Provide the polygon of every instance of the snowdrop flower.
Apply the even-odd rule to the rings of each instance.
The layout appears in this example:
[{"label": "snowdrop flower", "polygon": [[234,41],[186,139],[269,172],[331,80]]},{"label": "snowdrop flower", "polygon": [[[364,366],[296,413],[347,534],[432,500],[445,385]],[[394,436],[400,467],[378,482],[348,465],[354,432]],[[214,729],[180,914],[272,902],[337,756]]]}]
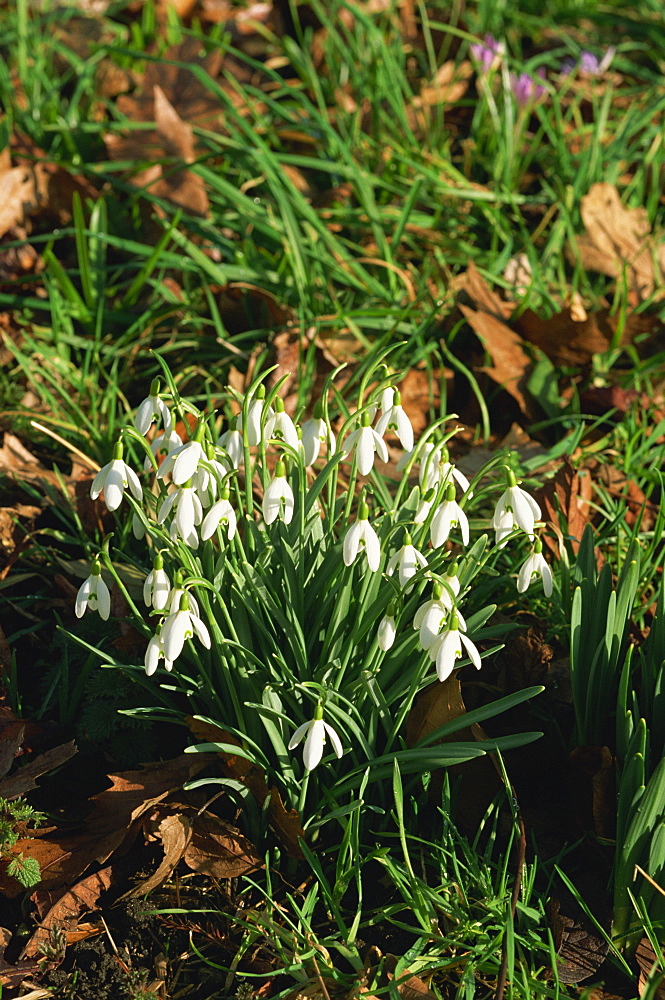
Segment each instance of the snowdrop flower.
[{"label": "snowdrop flower", "polygon": [[[464,494],[470,489],[470,483],[466,476],[454,465],[449,460],[449,453],[446,446],[442,445],[438,450],[439,454],[438,459],[438,475],[437,482],[446,482],[449,478],[457,483]],[[473,494],[469,493],[469,497]]]},{"label": "snowdrop flower", "polygon": [[95,559],[92,566],[91,573],[78,590],[75,606],[75,614],[80,619],[87,609],[98,611],[101,618],[105,621],[109,619],[111,607],[109,590],[101,575],[101,565],[99,559]]},{"label": "snowdrop flower", "polygon": [[206,456],[201,442],[194,439],[171,450],[163,462],[157,474],[157,479],[164,479],[168,474],[172,474],[172,480],[176,486],[181,486],[195,475],[200,463]]},{"label": "snowdrop flower", "polygon": [[376,426],[376,433],[382,437],[389,431],[394,431],[404,449],[408,452],[412,450],[414,445],[414,433],[410,420],[402,408],[400,391],[392,390],[393,398],[389,407],[385,408]]},{"label": "snowdrop flower", "polygon": [[540,576],[542,581],[545,596],[550,598],[553,588],[553,581],[551,569],[542,555],[542,543],[540,539],[536,538],[532,552],[522,566],[518,574],[517,589],[519,593],[526,592],[533,578]]},{"label": "snowdrop flower", "polygon": [[374,466],[375,452],[384,463],[389,461],[388,451],[382,437],[370,426],[371,421],[369,412],[363,412],[361,419],[361,426],[351,433],[346,439],[343,445],[343,457],[347,457],[355,448],[358,470],[361,475],[368,475]]},{"label": "snowdrop flower", "polygon": [[265,387],[261,384],[257,389],[255,396],[248,405],[246,434],[249,446],[257,446],[263,439],[269,440],[272,436],[275,412],[270,406],[264,414]]},{"label": "snowdrop flower", "polygon": [[436,493],[435,488],[430,488],[422,494],[414,517],[414,523],[419,524],[424,523],[427,519],[433,504]]},{"label": "snowdrop flower", "polygon": [[134,421],[136,428],[140,434],[146,435],[153,422],[161,419],[166,434],[170,434],[172,427],[172,416],[166,404],[159,396],[160,382],[156,377],[151,384],[149,395],[139,404]]},{"label": "snowdrop flower", "polygon": [[481,661],[479,653],[473,642],[469,640],[461,629],[462,625],[457,612],[453,611],[448,627],[438,636],[429,648],[429,657],[436,662],[437,676],[440,681],[444,681],[449,677],[456,665],[456,660],[462,656],[462,647],[464,647],[473,664],[479,670],[481,666]]},{"label": "snowdrop flower", "polygon": [[286,469],[284,461],[280,459],[276,464],[274,477],[268,485],[264,493],[262,508],[264,521],[267,525],[273,523],[279,516],[287,525],[291,522],[294,511],[294,494],[286,478]]},{"label": "snowdrop flower", "polygon": [[140,502],[143,495],[142,489],[136,473],[123,461],[123,446],[121,441],[115,445],[113,460],[102,468],[96,475],[91,485],[90,495],[93,500],[97,499],[103,490],[104,500],[109,511],[115,511],[121,504],[125,489],[129,488],[135,499]]},{"label": "snowdrop flower", "polygon": [[272,425],[271,438],[282,441],[293,449],[299,449],[299,439],[297,431],[292,419],[285,411],[283,400],[278,396],[275,401],[274,418]]},{"label": "snowdrop flower", "polygon": [[[154,438],[150,445],[151,452],[157,460],[161,456],[167,456],[174,451],[183,445],[182,437],[174,430],[166,431]],[[148,456],[144,462],[144,471],[148,471],[152,468],[152,464]]]},{"label": "snowdrop flower", "polygon": [[513,472],[507,469],[508,487],[500,497],[494,512],[492,523],[495,533],[495,544],[502,544],[515,527],[521,528],[533,540],[534,534],[534,523],[541,518],[541,510],[535,500],[517,485],[517,480]]},{"label": "snowdrop flower", "polygon": [[[454,600],[449,590],[438,581],[434,586],[432,599],[419,607],[416,612],[413,622],[413,627],[419,631],[419,643],[423,649],[429,650],[439,635],[454,607]],[[459,581],[457,577],[448,575],[444,578],[455,595],[459,592]],[[467,627],[461,614],[458,610],[457,614],[463,628]]]},{"label": "snowdrop flower", "polygon": [[170,615],[179,610],[182,596],[186,594],[189,600],[189,606],[197,617],[200,617],[200,612],[198,604],[194,596],[183,588],[183,579],[181,571],[177,571],[174,586],[171,592],[166,610]]},{"label": "snowdrop flower", "polygon": [[321,402],[316,402],[314,409],[314,416],[303,424],[301,444],[305,467],[311,467],[319,456],[321,445],[327,442],[328,454],[332,454],[336,449],[336,438],[330,427],[323,418]]},{"label": "snowdrop flower", "polygon": [[193,486],[203,506],[208,506],[213,503],[217,495],[218,485],[230,471],[224,462],[214,458],[214,449],[209,445],[206,450],[206,456],[199,465],[193,477]]},{"label": "snowdrop flower", "polygon": [[170,672],[173,666],[173,661],[168,659],[165,655],[162,634],[162,627],[160,626],[156,634],[152,636],[148,644],[144,658],[144,666],[147,676],[151,676],[156,672],[160,659],[164,659],[164,665],[166,670]]},{"label": "snowdrop flower", "polygon": [[163,610],[167,605],[171,588],[169,577],[164,569],[163,557],[160,551],[156,553],[154,561],[153,568],[147,576],[144,582],[143,593],[144,602],[147,607],[152,607],[157,610]]},{"label": "snowdrop flower", "polygon": [[388,651],[394,643],[396,635],[395,606],[392,601],[388,606],[386,613],[379,625],[377,635],[377,641],[379,648],[383,651]]},{"label": "snowdrop flower", "polygon": [[214,504],[207,513],[203,521],[201,528],[201,539],[205,541],[212,536],[221,524],[226,528],[228,540],[232,540],[236,532],[237,524],[237,519],[235,511],[229,501],[229,490],[225,487],[222,492],[220,499]]},{"label": "snowdrop flower", "polygon": [[229,429],[222,434],[216,443],[216,446],[222,449],[235,469],[239,469],[244,464],[244,452],[242,432],[242,417],[240,414],[236,419],[236,426],[234,430]]},{"label": "snowdrop flower", "polygon": [[163,524],[175,506],[176,514],[170,529],[172,540],[177,540],[178,536],[192,549],[197,549],[199,540],[196,530],[196,526],[200,525],[203,518],[203,511],[201,501],[190,484],[179,488],[172,492],[161,505],[157,520],[158,524]]},{"label": "snowdrop flower", "polygon": [[160,635],[161,645],[165,659],[173,663],[181,653],[186,639],[191,639],[195,634],[206,649],[211,649],[211,642],[208,629],[191,607],[188,593],[184,593],[180,599],[179,609],[168,616],[162,626]]},{"label": "snowdrop flower", "polygon": [[444,544],[448,538],[452,527],[459,526],[462,537],[462,541],[465,546],[469,543],[469,526],[467,516],[455,500],[455,487],[451,482],[446,489],[446,498],[437,509],[431,522],[430,535],[433,547],[437,548]]},{"label": "snowdrop flower", "polygon": [[369,508],[363,499],[360,503],[356,522],[348,530],[343,541],[343,559],[346,566],[350,566],[354,561],[360,549],[365,551],[369,568],[373,572],[378,570],[381,557],[380,544],[379,539],[374,529],[369,523]]},{"label": "snowdrop flower", "polygon": [[496,40],[492,34],[486,33],[482,43],[475,43],[470,46],[470,54],[478,66],[478,70],[481,75],[486,75],[498,68],[501,62],[501,58],[505,51],[505,46],[503,42]]},{"label": "snowdrop flower", "polygon": [[320,702],[315,709],[314,718],[298,727],[291,738],[288,745],[289,750],[295,749],[306,736],[303,754],[303,761],[305,768],[310,772],[321,762],[326,738],[330,739],[335,753],[338,758],[342,758],[343,748],[339,737],[334,728],[323,720],[323,710]]},{"label": "snowdrop flower", "polygon": [[386,570],[388,575],[392,575],[397,567],[400,586],[406,589],[405,593],[410,593],[413,588],[413,585],[407,587],[408,582],[415,575],[419,568],[424,568],[428,565],[425,556],[412,545],[411,536],[407,533],[401,548],[389,559]]}]

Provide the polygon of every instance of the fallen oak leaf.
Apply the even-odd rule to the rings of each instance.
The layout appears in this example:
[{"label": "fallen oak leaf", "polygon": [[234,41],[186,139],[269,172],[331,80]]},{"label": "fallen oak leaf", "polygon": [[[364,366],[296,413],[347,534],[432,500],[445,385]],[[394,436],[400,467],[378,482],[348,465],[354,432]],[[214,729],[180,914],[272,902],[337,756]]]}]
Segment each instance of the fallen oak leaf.
[{"label": "fallen oak leaf", "polygon": [[264,867],[263,860],[249,840],[234,826],[213,813],[206,811],[194,816],[192,837],[184,853],[184,861],[192,871],[218,878],[233,878],[250,873]]},{"label": "fallen oak leaf", "polygon": [[574,553],[578,552],[585,525],[589,523],[591,512],[590,504],[593,490],[590,472],[587,468],[577,472],[568,460],[564,460],[554,477],[548,480],[540,487],[533,491],[533,496],[541,509],[543,519],[556,537],[547,534],[543,535],[545,543],[552,553],[559,559],[564,535],[570,543]]},{"label": "fallen oak leaf", "polygon": [[650,296],[661,281],[665,270],[665,243],[658,241],[651,231],[646,209],[642,207],[631,209],[625,207],[615,186],[604,181],[593,185],[581,201],[581,214],[586,232],[576,238],[576,248],[570,255],[574,258],[578,255],[587,270],[597,271],[614,278],[620,278],[625,269],[630,289],[637,300],[642,301]]},{"label": "fallen oak leaf", "polygon": [[192,835],[192,824],[190,818],[179,813],[171,813],[163,817],[158,827],[158,835],[162,842],[164,851],[164,857],[158,868],[146,879],[140,882],[130,890],[122,895],[121,899],[128,899],[140,895],[146,895],[163,884],[170,877],[183,856],[190,842]]},{"label": "fallen oak leaf", "polygon": [[81,914],[96,909],[100,894],[111,886],[113,870],[111,865],[78,882],[68,893],[58,896],[25,946],[20,955],[21,960],[37,957],[45,952],[45,948],[52,947],[55,941],[61,940],[64,953],[67,932],[74,929]]},{"label": "fallen oak leaf", "polygon": [[487,313],[474,310],[460,303],[459,307],[471,327],[478,336],[491,357],[492,365],[480,368],[486,373],[515,399],[521,411],[526,417],[530,417],[532,408],[525,394],[527,376],[532,364],[531,360],[524,349],[524,340],[504,322]]},{"label": "fallen oak leaf", "polygon": [[11,800],[23,795],[37,787],[36,779],[63,764],[78,752],[76,745],[73,740],[69,742],[53,748],[41,754],[34,760],[20,768],[16,773],[0,781],[0,797]]}]

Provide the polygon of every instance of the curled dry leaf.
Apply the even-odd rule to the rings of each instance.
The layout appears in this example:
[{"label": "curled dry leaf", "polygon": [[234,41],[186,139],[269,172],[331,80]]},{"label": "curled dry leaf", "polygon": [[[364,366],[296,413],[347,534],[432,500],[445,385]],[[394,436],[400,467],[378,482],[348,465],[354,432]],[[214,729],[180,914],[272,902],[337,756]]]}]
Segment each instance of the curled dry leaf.
[{"label": "curled dry leaf", "polygon": [[630,209],[625,207],[615,186],[605,182],[593,184],[587,195],[581,199],[581,213],[586,232],[576,238],[576,252],[570,253],[574,259],[578,253],[584,268],[602,273],[614,278],[621,278],[625,268],[629,287],[636,301],[642,301],[650,296],[662,281],[665,270],[665,244],[652,234],[646,210],[642,207]]},{"label": "curled dry leaf", "polygon": [[78,752],[74,740],[63,744],[41,754],[34,760],[20,768],[16,773],[0,781],[0,797],[11,800],[23,795],[37,787],[36,779],[63,764]]},{"label": "curled dry leaf", "polygon": [[608,747],[594,747],[576,747],[569,755],[575,780],[572,798],[577,799],[578,813],[585,829],[593,829],[598,837],[608,840],[615,838],[616,826],[616,783],[615,779],[616,761]]},{"label": "curled dry leaf", "polygon": [[561,912],[561,903],[557,898],[551,898],[548,903],[546,909],[549,924],[552,931],[556,953],[556,960],[558,977],[561,982],[569,984],[577,983],[596,973],[604,961],[609,947],[606,939],[599,934],[593,926],[582,918],[573,918]]},{"label": "curled dry leaf", "polygon": [[111,886],[113,869],[109,866],[89,876],[74,886],[72,890],[58,897],[42,919],[38,927],[24,948],[20,956],[22,960],[37,957],[48,949],[53,949],[60,943],[64,952],[66,933],[75,927],[81,914],[95,910],[101,893]]},{"label": "curled dry leaf", "polygon": [[263,860],[249,840],[234,826],[210,811],[194,816],[192,837],[184,853],[184,862],[194,871],[217,878],[235,878],[263,867]]},{"label": "curled dry leaf", "polygon": [[170,813],[163,817],[158,827],[158,835],[162,842],[164,853],[163,860],[155,871],[146,879],[141,881],[121,898],[125,899],[145,895],[162,885],[170,877],[183,856],[190,842],[192,835],[192,826],[190,818],[179,813]]},{"label": "curled dry leaf", "polygon": [[555,556],[559,557],[564,535],[571,545],[574,553],[578,551],[585,526],[589,521],[591,512],[590,505],[593,490],[591,477],[589,469],[576,470],[566,459],[553,478],[549,479],[540,487],[531,493],[541,508],[543,519],[556,537],[547,534],[543,536],[546,545]]}]

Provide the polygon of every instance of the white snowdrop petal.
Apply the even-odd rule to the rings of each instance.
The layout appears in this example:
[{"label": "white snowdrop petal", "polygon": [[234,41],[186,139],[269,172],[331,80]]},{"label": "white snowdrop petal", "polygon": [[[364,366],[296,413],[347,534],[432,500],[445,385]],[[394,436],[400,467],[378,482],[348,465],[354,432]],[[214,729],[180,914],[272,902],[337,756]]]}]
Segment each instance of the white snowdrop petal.
[{"label": "white snowdrop petal", "polygon": [[170,582],[167,573],[162,569],[154,572],[152,587],[152,606],[157,610],[163,610],[167,604],[170,592]]},{"label": "white snowdrop petal", "polygon": [[343,560],[346,566],[350,566],[356,557],[362,532],[361,522],[356,521],[348,529],[343,542]]},{"label": "white snowdrop petal", "polygon": [[172,479],[175,484],[179,486],[183,484],[193,477],[202,458],[203,454],[201,444],[195,441],[190,441],[182,447],[173,465]]},{"label": "white snowdrop petal", "polygon": [[546,563],[545,558],[541,556],[542,561],[540,565],[542,582],[543,584],[543,589],[545,596],[549,598],[552,594],[553,590],[553,578],[550,566]]},{"label": "white snowdrop petal", "polygon": [[136,428],[140,434],[145,435],[151,426],[155,412],[154,397],[149,396],[141,402],[137,410],[134,422]]},{"label": "white snowdrop petal", "polygon": [[143,497],[143,493],[141,485],[137,475],[133,469],[125,463],[125,472],[127,481],[130,491],[136,500],[140,502]]},{"label": "white snowdrop petal", "polygon": [[192,613],[190,616],[190,622],[193,630],[199,640],[206,649],[211,649],[211,640],[207,627],[199,617]]},{"label": "white snowdrop petal", "polygon": [[156,672],[158,665],[161,652],[161,646],[159,636],[155,635],[149,640],[144,659],[144,663],[145,671],[148,676],[152,676]]},{"label": "white snowdrop petal", "polygon": [[374,440],[373,436],[375,432],[369,427],[364,427],[360,429],[356,451],[358,470],[361,475],[368,475],[373,468],[374,460]]},{"label": "white snowdrop petal", "polygon": [[468,546],[470,537],[470,532],[468,520],[466,513],[458,506],[457,509],[459,526],[463,544]]},{"label": "white snowdrop petal", "polygon": [[104,488],[105,479],[108,469],[108,465],[106,465],[95,476],[91,485],[90,494],[91,499],[96,500],[99,496]]},{"label": "white snowdrop petal", "polygon": [[373,434],[373,443],[378,456],[382,462],[387,463],[389,462],[389,454],[385,443],[382,437],[379,436],[375,431],[370,428],[366,428]]},{"label": "white snowdrop petal", "polygon": [[386,615],[380,622],[377,634],[377,642],[380,649],[384,651],[388,651],[393,646],[396,635],[396,623],[394,617]]},{"label": "white snowdrop petal", "polygon": [[109,619],[111,608],[111,601],[109,589],[101,576],[96,578],[97,582],[96,586],[97,608],[100,617],[105,621]]},{"label": "white snowdrop petal", "polygon": [[413,428],[409,419],[403,409],[399,407],[396,414],[397,422],[397,435],[403,448],[407,451],[412,450],[414,443],[414,435]]},{"label": "white snowdrop petal", "polygon": [[304,765],[307,770],[313,770],[320,762],[322,758],[325,740],[325,729],[323,720],[313,720],[310,726],[309,732],[306,739],[303,754],[303,761]]},{"label": "white snowdrop petal", "polygon": [[471,640],[467,639],[463,633],[460,633],[460,637],[469,657],[474,665],[477,669],[481,669],[481,659],[478,650]]},{"label": "white snowdrop petal", "polygon": [[443,682],[449,677],[455,667],[457,657],[461,654],[461,644],[458,630],[450,630],[442,635],[437,653],[436,662],[437,675],[439,680]]},{"label": "white snowdrop petal", "polygon": [[114,460],[109,466],[104,483],[104,496],[106,505],[109,511],[115,511],[121,504],[124,492],[125,484],[125,476],[124,463],[120,460]]},{"label": "white snowdrop petal", "polygon": [[288,744],[288,749],[291,750],[295,749],[300,743],[308,731],[311,724],[309,720],[298,727],[293,734]]},{"label": "white snowdrop petal", "polygon": [[170,512],[172,508],[178,499],[181,491],[177,490],[169,494],[169,495],[160,507],[157,519],[157,524],[163,524]]},{"label": "white snowdrop petal", "polygon": [[332,726],[325,722],[322,722],[326,733],[330,739],[335,753],[338,758],[341,758],[343,754],[343,747],[339,736]]},{"label": "white snowdrop petal", "polygon": [[182,651],[187,633],[190,627],[190,617],[188,612],[177,611],[167,618],[162,628],[161,636],[164,653],[167,658],[173,662],[178,658]]},{"label": "white snowdrop petal", "polygon": [[78,618],[82,617],[86,610],[92,591],[92,577],[89,576],[83,583],[78,590],[75,605],[75,613]]}]

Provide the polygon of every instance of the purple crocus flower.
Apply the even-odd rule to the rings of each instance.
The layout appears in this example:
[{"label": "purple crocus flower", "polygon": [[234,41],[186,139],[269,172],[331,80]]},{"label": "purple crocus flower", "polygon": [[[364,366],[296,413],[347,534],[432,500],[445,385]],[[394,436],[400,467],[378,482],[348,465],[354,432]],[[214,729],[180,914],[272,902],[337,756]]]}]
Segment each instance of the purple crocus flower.
[{"label": "purple crocus flower", "polygon": [[482,43],[478,43],[470,45],[470,52],[473,59],[476,63],[480,72],[484,75],[497,68],[501,58],[505,51],[504,43],[499,41],[491,34],[487,32]]},{"label": "purple crocus flower", "polygon": [[[526,73],[522,73],[518,76],[511,74],[511,87],[513,95],[518,105],[523,108],[536,101],[546,93],[546,88],[542,85],[536,82],[533,77]],[[541,79],[545,79],[545,68],[540,68],[537,75]]]},{"label": "purple crocus flower", "polygon": [[576,69],[582,74],[588,76],[602,76],[608,68],[615,54],[616,50],[615,46],[610,46],[606,51],[601,60],[594,54],[586,50],[581,51],[578,64],[569,58],[564,60],[559,73],[563,75],[568,75]]}]

